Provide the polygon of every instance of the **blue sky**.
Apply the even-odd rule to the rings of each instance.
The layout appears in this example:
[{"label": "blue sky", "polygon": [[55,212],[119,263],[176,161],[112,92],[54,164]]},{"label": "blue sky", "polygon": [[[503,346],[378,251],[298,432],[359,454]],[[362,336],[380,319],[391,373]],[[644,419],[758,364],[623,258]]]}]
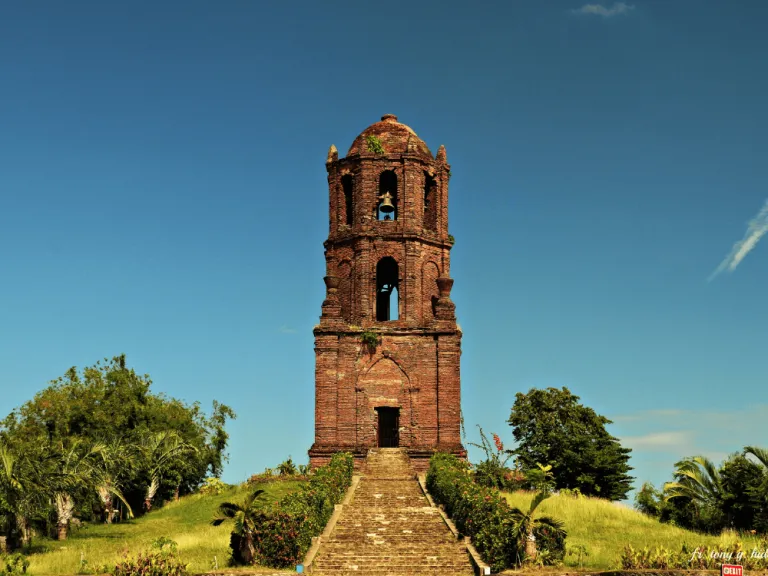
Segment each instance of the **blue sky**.
[{"label": "blue sky", "polygon": [[67,369],[126,352],[129,365],[153,378],[155,390],[209,406],[214,398],[236,408],[226,480],[236,482],[291,455],[302,463],[313,438],[313,331],[324,295],[323,241],[327,235],[326,152],[335,143],[343,156],[357,134],[386,113],[395,113],[435,150],[444,143],[452,169],[449,227],[457,242],[453,252],[454,299],[464,334],[462,364],[463,409],[469,441],[477,441],[476,423],[510,443],[509,413],[516,393],[534,387],[567,386],[588,405],[615,421],[609,430],[632,448],[637,481],[665,482],[677,458],[702,452],[718,460],[748,444],[763,444],[768,433],[766,345],[768,341],[768,242],[756,242],[767,228],[768,168],[765,1],[654,0],[596,4],[573,1],[457,2],[186,2],[5,2],[0,9],[0,356],[0,413],[8,413]]}]

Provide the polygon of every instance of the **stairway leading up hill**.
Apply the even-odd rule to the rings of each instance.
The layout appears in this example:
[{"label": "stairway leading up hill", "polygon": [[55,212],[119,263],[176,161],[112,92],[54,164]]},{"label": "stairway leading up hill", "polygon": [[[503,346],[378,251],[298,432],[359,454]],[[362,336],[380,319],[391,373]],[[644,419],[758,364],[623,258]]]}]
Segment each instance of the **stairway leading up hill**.
[{"label": "stairway leading up hill", "polygon": [[311,573],[316,576],[374,576],[471,576],[473,572],[466,547],[458,542],[441,518],[438,510],[430,505],[419,485],[406,453],[400,449],[379,448],[370,452],[363,468],[363,475],[354,493],[351,503],[345,506],[332,532],[322,544],[311,566]]}]

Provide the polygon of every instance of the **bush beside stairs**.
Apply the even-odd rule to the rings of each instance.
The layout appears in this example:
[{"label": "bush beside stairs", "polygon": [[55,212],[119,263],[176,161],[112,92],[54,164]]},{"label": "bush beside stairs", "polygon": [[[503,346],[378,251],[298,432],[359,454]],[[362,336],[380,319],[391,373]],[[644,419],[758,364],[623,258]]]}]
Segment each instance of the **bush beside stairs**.
[{"label": "bush beside stairs", "polygon": [[420,486],[407,455],[401,448],[381,448],[370,451],[363,467],[363,475],[354,489],[351,502],[343,507],[336,524],[328,536],[323,539],[316,554],[306,567],[315,576],[345,576],[349,575],[406,576],[438,575],[443,576],[470,576],[474,573],[466,545],[458,541],[443,520],[439,510],[430,504]]}]

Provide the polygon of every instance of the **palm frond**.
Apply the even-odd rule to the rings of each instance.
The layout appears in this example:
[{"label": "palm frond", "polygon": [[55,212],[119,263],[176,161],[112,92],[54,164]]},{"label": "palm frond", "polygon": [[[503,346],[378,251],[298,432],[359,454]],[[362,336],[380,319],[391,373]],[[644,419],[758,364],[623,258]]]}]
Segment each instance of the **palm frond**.
[{"label": "palm frond", "polygon": [[759,447],[753,446],[746,446],[743,451],[745,455],[748,454],[755,456],[761,463],[764,466],[768,468],[768,450]]}]

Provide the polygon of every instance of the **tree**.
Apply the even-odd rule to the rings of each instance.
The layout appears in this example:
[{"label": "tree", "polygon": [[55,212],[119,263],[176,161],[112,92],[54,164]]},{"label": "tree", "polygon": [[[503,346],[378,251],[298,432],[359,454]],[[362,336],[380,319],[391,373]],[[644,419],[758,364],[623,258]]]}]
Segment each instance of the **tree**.
[{"label": "tree", "polygon": [[126,508],[129,518],[133,517],[133,511],[121,490],[124,480],[129,477],[136,465],[137,453],[137,447],[119,437],[115,437],[108,441],[96,444],[93,449],[96,459],[93,466],[94,478],[94,485],[101,504],[104,510],[104,522],[112,523],[115,509],[114,508],[115,499],[119,500]]},{"label": "tree", "polygon": [[257,508],[254,503],[264,494],[264,490],[259,489],[248,495],[243,503],[223,502],[218,509],[218,517],[211,521],[212,526],[218,526],[229,519],[234,520],[234,528],[232,533],[231,542],[233,561],[238,564],[252,564],[255,556],[254,535]]},{"label": "tree", "polygon": [[624,500],[631,489],[632,477],[627,474],[632,469],[628,464],[630,449],[622,447],[619,441],[604,429],[611,421],[579,403],[579,398],[564,388],[531,389],[527,394],[517,393],[508,423],[513,427],[513,436],[518,446],[513,452],[524,471],[535,469],[539,463],[552,466],[557,489],[578,489],[584,495],[598,496],[610,500]]},{"label": "tree", "polygon": [[184,441],[175,430],[151,434],[145,435],[140,446],[144,465],[147,473],[148,482],[145,493],[144,502],[144,507],[148,512],[152,506],[152,501],[160,488],[164,477],[170,470],[184,468],[185,464],[184,459],[197,451],[196,447]]},{"label": "tree", "polygon": [[60,455],[59,472],[53,485],[52,491],[57,524],[57,538],[64,541],[67,537],[69,524],[74,514],[76,502],[76,495],[89,491],[93,485],[93,472],[92,461],[97,452],[96,447],[79,440],[74,440],[69,447],[61,446]]},{"label": "tree", "polygon": [[726,524],[730,527],[741,531],[755,528],[764,508],[764,501],[762,487],[765,481],[764,467],[752,461],[742,454],[737,453],[729,456],[721,465],[719,471],[722,484],[722,500],[720,504],[725,515]]},{"label": "tree", "polygon": [[635,496],[635,500],[634,507],[639,511],[649,516],[656,518],[660,517],[663,505],[663,494],[658,490],[649,482],[645,482]]},{"label": "tree", "polygon": [[[39,453],[38,447],[68,445],[75,439],[94,444],[109,443],[113,437],[121,437],[127,446],[139,445],[146,436],[172,431],[179,436],[184,444],[195,447],[185,457],[173,459],[163,471],[163,483],[157,486],[159,498],[167,499],[175,492],[180,495],[192,493],[208,475],[220,476],[225,460],[228,436],[225,430],[226,421],[236,416],[229,407],[214,401],[212,414],[207,415],[197,403],[189,404],[151,391],[152,382],[148,375],[140,375],[127,366],[124,354],[80,370],[73,367],[0,422],[0,437],[18,454]],[[127,466],[118,476],[102,484],[101,494],[108,498],[109,487],[117,484],[126,504],[137,510],[145,503],[149,481],[147,467]],[[81,513],[90,514],[87,502],[83,501]],[[89,497],[94,500],[98,497],[92,491]],[[102,501],[102,508],[109,503]]]},{"label": "tree", "polygon": [[518,507],[512,508],[511,513],[514,523],[514,533],[519,540],[525,540],[524,546],[526,561],[531,561],[535,560],[538,554],[534,532],[538,528],[545,528],[559,534],[565,535],[565,531],[562,522],[554,518],[546,516],[537,516],[536,511],[539,506],[545,499],[549,498],[551,494],[545,491],[540,491],[535,495],[526,513]]},{"label": "tree", "polygon": [[666,483],[663,488],[665,501],[676,499],[683,499],[689,501],[693,509],[696,528],[714,532],[719,531],[724,523],[724,516],[722,512],[722,506],[724,494],[723,483],[718,469],[713,462],[703,456],[693,456],[679,461],[675,464],[674,481]]}]

